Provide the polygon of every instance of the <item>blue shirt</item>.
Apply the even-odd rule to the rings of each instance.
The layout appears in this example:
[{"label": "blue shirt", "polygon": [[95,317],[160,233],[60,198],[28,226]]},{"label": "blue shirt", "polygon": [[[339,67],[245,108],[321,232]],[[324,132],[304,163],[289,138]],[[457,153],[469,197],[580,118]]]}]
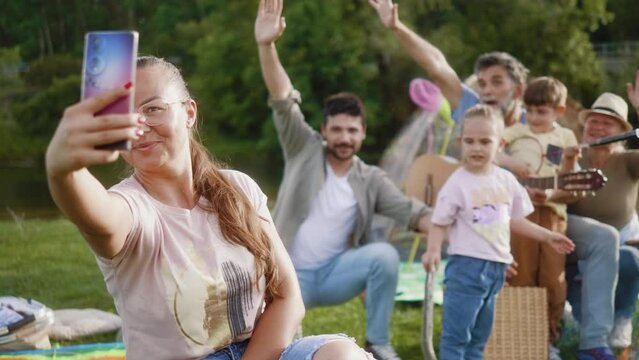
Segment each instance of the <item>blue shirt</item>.
[{"label": "blue shirt", "polygon": [[[452,111],[451,115],[454,120],[456,124],[456,134],[459,134],[458,124],[466,111],[471,107],[479,103],[480,103],[479,95],[469,87],[462,83],[463,91],[457,108]],[[527,123],[526,122],[526,112],[523,110],[519,121],[523,124]]]}]

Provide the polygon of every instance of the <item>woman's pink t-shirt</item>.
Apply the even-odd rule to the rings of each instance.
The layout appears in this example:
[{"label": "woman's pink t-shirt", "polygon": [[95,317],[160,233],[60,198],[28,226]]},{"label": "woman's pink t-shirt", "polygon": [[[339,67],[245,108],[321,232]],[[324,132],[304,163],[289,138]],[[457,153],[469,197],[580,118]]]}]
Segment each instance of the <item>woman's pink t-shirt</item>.
[{"label": "woman's pink t-shirt", "polygon": [[[112,259],[97,258],[109,292],[123,321],[123,336],[128,359],[184,359],[199,358],[231,343],[249,338],[252,334],[256,321],[263,310],[264,298],[264,277],[259,280],[259,291],[255,286],[255,268],[254,257],[246,248],[228,243],[222,236],[216,215],[205,211],[199,205],[190,210],[168,206],[151,197],[134,177],[129,177],[111,188],[109,192],[121,196],[129,206],[133,215],[133,226],[120,253]],[[242,191],[261,216],[270,221],[265,195],[251,178],[237,171],[224,170],[223,174]]]}]

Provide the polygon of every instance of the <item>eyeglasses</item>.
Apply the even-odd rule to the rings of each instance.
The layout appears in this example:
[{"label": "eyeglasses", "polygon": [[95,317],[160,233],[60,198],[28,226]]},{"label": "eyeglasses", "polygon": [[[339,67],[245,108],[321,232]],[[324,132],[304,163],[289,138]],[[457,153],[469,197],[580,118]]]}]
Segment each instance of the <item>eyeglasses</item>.
[{"label": "eyeglasses", "polygon": [[189,99],[170,102],[166,102],[162,100],[157,99],[143,105],[138,108],[138,113],[144,115],[146,119],[146,125],[151,126],[157,126],[163,124],[167,118],[167,112],[170,106],[174,104],[182,104],[186,103]]}]

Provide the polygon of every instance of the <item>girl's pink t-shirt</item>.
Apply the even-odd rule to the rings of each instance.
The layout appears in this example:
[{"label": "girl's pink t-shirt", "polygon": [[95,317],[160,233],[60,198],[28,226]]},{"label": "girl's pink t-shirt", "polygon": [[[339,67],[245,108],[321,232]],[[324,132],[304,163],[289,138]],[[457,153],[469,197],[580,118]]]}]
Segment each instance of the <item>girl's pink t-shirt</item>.
[{"label": "girl's pink t-shirt", "polygon": [[513,258],[510,251],[510,220],[523,218],[532,213],[533,207],[527,192],[511,173],[493,165],[491,171],[487,174],[478,175],[467,171],[462,167],[456,170],[448,179],[438,194],[437,201],[431,220],[433,224],[445,226],[450,224],[448,255],[462,255],[487,260],[505,263],[511,263]]}]

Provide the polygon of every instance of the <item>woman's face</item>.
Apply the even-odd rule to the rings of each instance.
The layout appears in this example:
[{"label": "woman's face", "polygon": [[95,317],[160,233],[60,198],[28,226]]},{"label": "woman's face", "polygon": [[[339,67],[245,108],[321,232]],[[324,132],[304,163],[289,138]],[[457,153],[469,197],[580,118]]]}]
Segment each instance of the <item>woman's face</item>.
[{"label": "woman's face", "polygon": [[189,144],[190,132],[195,123],[196,105],[194,101],[187,98],[178,85],[170,83],[159,65],[138,69],[136,78],[134,100],[135,111],[147,118],[147,124],[140,125],[144,133],[138,140],[134,142],[131,151],[122,154],[125,160],[137,170],[152,171],[168,166],[176,169],[189,163],[184,161],[184,157],[190,157]]},{"label": "woman's face", "polygon": [[598,113],[590,113],[587,117],[584,125],[583,140],[584,142],[589,143],[602,138],[622,133],[625,129],[619,120],[611,116]]}]

